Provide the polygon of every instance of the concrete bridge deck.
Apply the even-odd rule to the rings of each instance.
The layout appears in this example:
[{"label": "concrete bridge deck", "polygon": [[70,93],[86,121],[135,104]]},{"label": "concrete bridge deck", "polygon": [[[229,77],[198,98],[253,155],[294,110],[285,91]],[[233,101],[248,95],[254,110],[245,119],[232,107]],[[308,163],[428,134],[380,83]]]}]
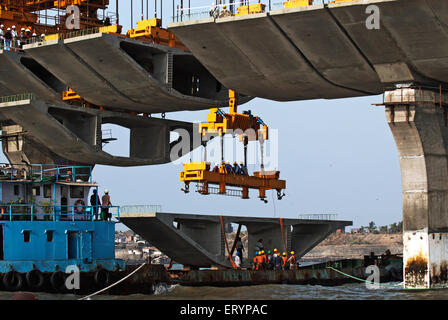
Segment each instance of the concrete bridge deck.
[{"label": "concrete bridge deck", "polygon": [[[46,72],[23,52],[16,52],[0,50],[0,96],[5,96],[32,92],[37,96],[47,101],[61,101],[62,93],[63,88],[56,78],[51,77],[50,73],[42,74]],[[42,77],[46,76],[47,83],[30,70],[37,70],[41,71]]]},{"label": "concrete bridge deck", "polygon": [[[219,18],[212,18],[172,23],[168,27],[191,51],[195,56],[219,81],[243,94],[281,101],[351,97],[383,93],[383,87],[393,84],[410,82],[424,84],[448,83],[448,2],[444,0],[356,0],[350,2],[285,9],[256,14]],[[366,26],[366,21],[370,14],[366,14],[366,8],[370,5],[376,5],[379,9],[380,28],[369,30]]]},{"label": "concrete bridge deck", "polygon": [[[199,267],[222,266],[231,267],[225,247],[219,216],[212,215],[179,214],[155,212],[143,212],[137,207],[130,207],[120,208],[120,221],[171,258],[181,264]],[[279,251],[294,250],[297,258],[301,257],[322,241],[330,234],[341,228],[352,225],[351,221],[316,220],[284,219],[283,223],[285,239],[288,248],[285,248],[279,219],[271,218],[242,217],[234,216],[223,216],[223,224],[232,223],[241,224],[246,227],[249,234],[247,251],[251,262],[253,257],[255,245],[258,239],[262,238],[265,247],[271,249],[278,248]],[[249,267],[248,259],[243,259],[244,266]]]},{"label": "concrete bridge deck", "polygon": [[[56,40],[36,43],[24,46],[25,52],[77,93],[89,102],[101,106],[148,113],[154,113],[184,110],[195,110],[226,106],[228,105],[228,89],[220,84],[190,53],[179,49],[108,34],[97,33],[61,40]],[[241,99],[241,103],[248,101],[247,97]]]},{"label": "concrete bridge deck", "polygon": [[[170,132],[180,129],[193,136],[193,123],[149,117],[136,116],[122,113],[92,109],[52,103],[35,99],[31,95],[29,99],[0,103],[0,123],[11,122],[16,125],[1,127],[3,133],[14,132],[22,132],[15,127],[21,127],[33,140],[32,145],[39,144],[44,146],[55,155],[73,162],[92,165],[99,164],[115,166],[136,166],[168,163],[175,160],[200,145],[200,141],[192,141],[188,148],[180,148],[178,152],[172,152],[178,141],[171,141]],[[115,156],[102,150],[102,124],[116,124],[130,129],[130,144],[129,157]],[[28,148],[22,143],[17,142],[16,134],[7,139],[14,140],[12,144],[7,142],[6,145],[12,145],[15,149],[5,153],[21,152],[21,157],[36,157],[36,148]]]}]

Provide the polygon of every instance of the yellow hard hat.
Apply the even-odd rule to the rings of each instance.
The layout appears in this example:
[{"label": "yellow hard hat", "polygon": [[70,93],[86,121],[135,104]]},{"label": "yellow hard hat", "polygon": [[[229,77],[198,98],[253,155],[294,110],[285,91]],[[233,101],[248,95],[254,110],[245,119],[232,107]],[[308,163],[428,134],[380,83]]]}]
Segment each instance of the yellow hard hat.
[{"label": "yellow hard hat", "polygon": [[279,251],[275,248],[274,251],[275,252]]},{"label": "yellow hard hat", "polygon": [[294,254],[294,251],[291,251],[291,254]]},{"label": "yellow hard hat", "polygon": [[286,255],[286,251],[285,253],[284,251],[282,255]]}]

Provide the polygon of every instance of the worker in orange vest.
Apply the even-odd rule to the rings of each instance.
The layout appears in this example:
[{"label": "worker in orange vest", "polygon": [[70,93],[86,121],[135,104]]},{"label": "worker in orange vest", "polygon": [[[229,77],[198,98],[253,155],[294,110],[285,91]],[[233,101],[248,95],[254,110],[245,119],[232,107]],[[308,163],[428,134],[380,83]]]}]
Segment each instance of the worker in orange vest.
[{"label": "worker in orange vest", "polygon": [[291,255],[289,259],[288,258],[289,267],[290,265],[290,270],[296,270],[297,268],[295,253],[296,252],[292,251],[290,253]]},{"label": "worker in orange vest", "polygon": [[256,270],[261,270],[263,267],[263,259],[264,261],[262,251],[260,251],[259,250],[258,255],[256,258]]},{"label": "worker in orange vest", "polygon": [[283,252],[282,257],[282,268],[283,270],[287,270],[289,266],[288,261],[287,255],[286,252]]},{"label": "worker in orange vest", "polygon": [[257,252],[259,251],[256,251],[253,259],[252,270],[256,270],[257,266],[257,258],[259,253]]},{"label": "worker in orange vest", "polygon": [[262,264],[261,266],[263,270],[265,270],[267,266],[267,258],[266,254],[264,250],[262,250],[261,253],[262,260]]}]

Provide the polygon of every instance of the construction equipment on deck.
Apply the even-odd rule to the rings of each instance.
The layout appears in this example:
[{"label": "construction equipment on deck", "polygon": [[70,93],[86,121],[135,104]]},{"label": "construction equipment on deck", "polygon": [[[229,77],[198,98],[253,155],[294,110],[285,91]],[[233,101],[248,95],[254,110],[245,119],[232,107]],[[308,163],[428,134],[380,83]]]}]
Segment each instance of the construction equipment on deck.
[{"label": "construction equipment on deck", "polygon": [[127,32],[127,37],[136,38],[140,40],[147,41],[157,44],[182,49],[188,51],[188,49],[175,37],[173,33],[163,28],[162,27],[162,20],[157,18],[152,19],[144,20],[137,22],[137,28],[131,29]]},{"label": "construction equipment on deck", "polygon": [[[266,190],[276,190],[278,199],[281,200],[285,194],[281,192],[286,186],[286,181],[279,179],[280,171],[264,171],[263,150],[264,141],[268,139],[268,126],[258,117],[252,115],[250,111],[242,113],[237,113],[237,95],[233,90],[229,90],[229,99],[230,113],[225,113],[218,108],[212,108],[207,116],[207,122],[199,124],[199,131],[202,137],[202,143],[204,147],[204,162],[193,162],[184,164],[184,171],[180,173],[180,180],[184,182],[185,186],[182,190],[187,194],[189,191],[189,183],[196,182],[198,187],[196,191],[206,196],[210,193],[233,196],[238,196],[244,199],[249,199],[249,189],[257,189],[259,192],[259,198],[266,203]],[[244,169],[240,168],[242,172],[228,172],[224,160],[224,145],[223,141],[224,135],[229,133],[238,136],[244,145]],[[221,164],[218,170],[211,171],[211,164],[207,161],[206,156],[207,152],[206,148],[207,140],[210,135],[214,136],[219,135],[221,147]],[[261,171],[255,172],[251,177],[247,172],[247,146],[249,141],[258,141],[260,142],[261,158]],[[218,187],[210,186],[212,185],[218,185]]]}]

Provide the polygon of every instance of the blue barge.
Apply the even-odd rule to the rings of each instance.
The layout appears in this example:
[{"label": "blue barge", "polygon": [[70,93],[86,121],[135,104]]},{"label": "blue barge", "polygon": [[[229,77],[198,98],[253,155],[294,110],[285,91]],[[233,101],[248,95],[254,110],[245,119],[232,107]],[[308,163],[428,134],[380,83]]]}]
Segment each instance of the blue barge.
[{"label": "blue barge", "polygon": [[98,287],[104,287],[109,283],[113,274],[122,273],[126,268],[124,260],[115,259],[115,225],[119,220],[119,207],[108,207],[113,217],[108,221],[103,219],[100,206],[89,206],[89,193],[91,189],[98,191],[98,186],[92,181],[92,168],[85,166],[36,165],[21,165],[2,164],[0,168],[0,273],[2,289],[14,291],[21,290],[43,290],[52,289],[53,291],[64,292],[65,281],[70,270],[78,270],[83,278],[88,278]]}]

